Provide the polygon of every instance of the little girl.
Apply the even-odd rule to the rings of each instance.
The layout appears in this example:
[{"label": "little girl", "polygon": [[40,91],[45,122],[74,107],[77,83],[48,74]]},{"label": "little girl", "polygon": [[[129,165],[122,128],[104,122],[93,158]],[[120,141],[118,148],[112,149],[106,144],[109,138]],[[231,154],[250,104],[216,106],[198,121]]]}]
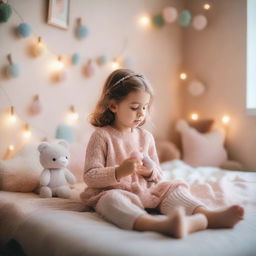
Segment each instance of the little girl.
[{"label": "little girl", "polygon": [[[144,76],[127,69],[119,69],[110,74],[106,81],[100,98],[92,115],[91,124],[97,128],[92,135],[87,147],[84,174],[84,180],[88,186],[81,195],[82,200],[92,207],[105,219],[124,229],[143,231],[154,231],[178,238],[182,238],[190,233],[208,228],[231,228],[243,218],[244,212],[243,208],[237,205],[232,206],[224,210],[210,210],[190,194],[188,184],[180,181],[163,181],[153,137],[149,132],[139,127],[145,123],[152,100],[152,88]],[[144,209],[156,209],[163,215],[151,215]],[[154,161],[151,165],[143,165],[143,157],[149,158]]]}]

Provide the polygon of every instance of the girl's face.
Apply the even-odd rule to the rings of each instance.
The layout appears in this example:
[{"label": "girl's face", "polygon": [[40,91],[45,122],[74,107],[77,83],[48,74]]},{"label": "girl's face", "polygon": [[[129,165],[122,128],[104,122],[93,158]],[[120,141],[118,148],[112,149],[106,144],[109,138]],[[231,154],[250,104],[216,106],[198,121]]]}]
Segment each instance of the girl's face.
[{"label": "girl's face", "polygon": [[110,105],[110,109],[115,115],[114,127],[120,131],[131,131],[131,129],[136,127],[145,119],[148,112],[148,109],[150,101],[150,94],[144,91],[143,91],[137,90],[139,91],[130,92],[125,99],[118,103],[114,101]]}]

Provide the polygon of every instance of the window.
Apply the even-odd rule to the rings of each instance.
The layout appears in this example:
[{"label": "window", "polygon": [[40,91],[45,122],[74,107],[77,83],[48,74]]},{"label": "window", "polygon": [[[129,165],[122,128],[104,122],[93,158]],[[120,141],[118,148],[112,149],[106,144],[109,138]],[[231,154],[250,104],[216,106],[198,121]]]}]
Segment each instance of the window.
[{"label": "window", "polygon": [[246,101],[246,109],[248,114],[251,115],[256,115],[256,1],[254,0],[247,0],[247,80]]}]

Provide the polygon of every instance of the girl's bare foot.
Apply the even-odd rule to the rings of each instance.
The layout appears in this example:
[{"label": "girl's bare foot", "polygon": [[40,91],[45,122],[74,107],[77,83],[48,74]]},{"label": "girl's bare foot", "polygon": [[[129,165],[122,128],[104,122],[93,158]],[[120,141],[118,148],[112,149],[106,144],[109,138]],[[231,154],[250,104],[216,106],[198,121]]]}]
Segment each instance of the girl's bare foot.
[{"label": "girl's bare foot", "polygon": [[162,216],[142,215],[137,218],[134,225],[134,229],[140,231],[154,231],[170,236],[177,238],[184,238],[187,234],[201,230],[206,229],[208,223],[205,214],[197,214],[190,216],[186,216],[183,208],[177,208],[172,215],[168,216],[160,215]]},{"label": "girl's bare foot", "polygon": [[190,216],[186,216],[183,208],[177,208],[172,216],[168,216],[167,220],[165,222],[164,230],[163,230],[165,234],[170,235],[177,238],[182,238],[186,236],[187,234],[195,232],[201,230],[206,229],[208,222],[207,223],[207,218],[202,214],[197,214]]},{"label": "girl's bare foot", "polygon": [[237,205],[234,205],[224,210],[210,211],[202,207],[198,207],[198,209],[196,209],[195,213],[201,213],[205,214],[208,219],[208,227],[211,228],[233,228],[239,221],[243,219],[244,215],[244,210],[241,206]]}]

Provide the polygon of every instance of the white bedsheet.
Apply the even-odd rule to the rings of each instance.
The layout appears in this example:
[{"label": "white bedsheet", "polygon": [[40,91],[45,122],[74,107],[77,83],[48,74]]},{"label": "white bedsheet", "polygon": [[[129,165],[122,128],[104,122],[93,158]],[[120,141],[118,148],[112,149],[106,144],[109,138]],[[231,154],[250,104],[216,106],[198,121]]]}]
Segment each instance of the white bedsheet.
[{"label": "white bedsheet", "polygon": [[[46,206],[41,203],[35,203],[30,211],[23,211],[22,217],[19,215],[19,224],[12,236],[22,247],[27,256],[42,255],[42,256],[51,255],[59,256],[88,255],[107,256],[105,255],[150,256],[166,255],[175,256],[199,256],[203,255],[238,256],[256,256],[256,173],[225,171],[215,168],[193,168],[186,165],[181,161],[173,161],[162,164],[165,179],[185,179],[191,186],[192,192],[206,204],[212,207],[224,206],[236,203],[242,204],[245,208],[245,219],[236,225],[234,229],[226,229],[206,230],[194,233],[181,240],[163,236],[154,232],[139,232],[122,230],[103,220],[95,213],[89,212],[79,212],[82,206],[76,203],[72,211],[72,201],[68,201],[68,210],[63,200],[54,199],[54,204],[47,202]],[[28,205],[29,195],[26,200],[19,195],[6,192],[11,194],[12,198],[19,197],[19,208]],[[31,195],[33,200],[45,200],[36,197],[36,195]]]},{"label": "white bedsheet", "polygon": [[256,210],[256,172],[228,171],[213,167],[201,167],[195,168],[185,164],[183,161],[175,160],[176,161],[167,162],[162,164],[162,168],[164,171],[164,177],[166,180],[179,179],[187,181],[190,185],[192,194],[198,198],[209,207],[214,208],[236,204],[240,204],[244,206],[247,211]]}]

